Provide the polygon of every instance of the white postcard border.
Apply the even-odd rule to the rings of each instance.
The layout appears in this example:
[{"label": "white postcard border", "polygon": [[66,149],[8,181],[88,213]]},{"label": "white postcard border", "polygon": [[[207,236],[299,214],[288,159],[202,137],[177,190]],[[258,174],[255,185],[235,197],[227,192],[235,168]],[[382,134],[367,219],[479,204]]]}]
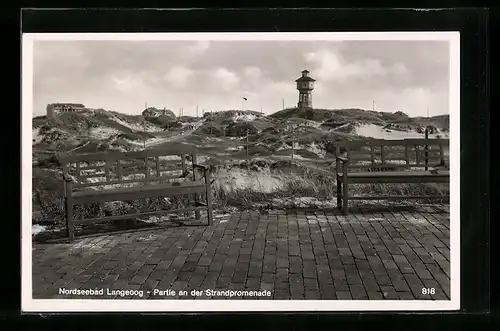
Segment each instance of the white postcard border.
[{"label": "white postcard border", "polygon": [[[21,224],[22,244],[22,289],[21,294],[22,312],[185,312],[190,311],[204,312],[217,311],[411,311],[456,310],[460,309],[460,51],[460,32],[334,32],[330,33],[45,33],[22,34],[22,220]],[[32,237],[31,230],[32,200],[31,196],[32,186],[32,153],[31,128],[33,109],[33,42],[42,40],[151,40],[287,40],[326,40],[331,41],[354,40],[434,40],[450,41],[450,93],[449,97],[450,117],[450,244],[451,300],[434,301],[424,300],[260,300],[190,300],[184,299],[166,300],[102,300],[56,299],[46,300],[32,298]]]}]

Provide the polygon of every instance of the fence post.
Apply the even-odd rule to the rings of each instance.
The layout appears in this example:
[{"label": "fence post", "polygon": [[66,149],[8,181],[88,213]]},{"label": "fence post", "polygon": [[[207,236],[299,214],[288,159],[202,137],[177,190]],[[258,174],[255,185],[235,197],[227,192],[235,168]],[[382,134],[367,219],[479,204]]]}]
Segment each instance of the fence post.
[{"label": "fence post", "polygon": [[[426,143],[425,148],[425,171],[429,170],[428,169],[428,146]],[[427,144],[428,134],[428,126],[426,126],[425,131],[425,138]]]},{"label": "fence post", "polygon": [[246,156],[248,160],[249,154],[249,142],[248,137],[249,133],[249,129],[247,129],[246,132]]}]

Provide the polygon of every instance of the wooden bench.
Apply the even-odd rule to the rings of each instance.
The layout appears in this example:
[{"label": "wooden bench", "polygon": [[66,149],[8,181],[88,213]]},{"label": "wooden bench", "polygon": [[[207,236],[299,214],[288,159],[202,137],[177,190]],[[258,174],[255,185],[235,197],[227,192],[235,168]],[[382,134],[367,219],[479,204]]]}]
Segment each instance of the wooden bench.
[{"label": "wooden bench", "polygon": [[443,198],[443,195],[421,195],[349,196],[349,188],[351,184],[376,184],[399,183],[449,183],[449,169],[446,160],[447,147],[449,143],[449,139],[416,139],[388,140],[373,139],[368,140],[344,142],[342,146],[345,150],[345,157],[336,156],[337,202],[338,208],[347,214],[349,206],[349,200],[377,200],[422,199]]},{"label": "wooden bench", "polygon": [[[198,164],[196,154],[161,150],[147,150],[136,152],[111,152],[75,155],[59,155],[59,161],[62,167],[65,184],[65,207],[67,227],[67,232],[70,239],[74,239],[74,225],[110,221],[131,219],[141,216],[146,216],[194,211],[196,220],[200,220],[201,210],[206,210],[208,214],[208,226],[213,222],[212,210],[211,177],[208,168]],[[73,205],[117,201],[136,200],[142,198],[169,197],[189,194],[194,197],[194,206],[178,209],[145,212],[134,214],[107,216],[98,218],[80,219],[74,219]],[[205,203],[200,202],[200,197],[205,195]]]}]

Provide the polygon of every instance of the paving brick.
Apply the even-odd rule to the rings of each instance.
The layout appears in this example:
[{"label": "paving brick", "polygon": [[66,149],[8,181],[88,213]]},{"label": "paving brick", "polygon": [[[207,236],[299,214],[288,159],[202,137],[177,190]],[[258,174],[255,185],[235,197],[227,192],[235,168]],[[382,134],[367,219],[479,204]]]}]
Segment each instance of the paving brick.
[{"label": "paving brick", "polygon": [[296,291],[304,292],[304,280],[300,275],[292,274],[291,274],[289,278],[289,282],[291,292]]},{"label": "paving brick", "polygon": [[285,290],[289,291],[290,286],[288,281],[282,281],[275,279],[274,288],[276,289]]},{"label": "paving brick", "polygon": [[404,274],[405,279],[407,283],[408,283],[412,293],[415,298],[420,300],[427,299],[431,299],[431,296],[423,291],[424,285],[419,277],[415,274]]},{"label": "paving brick", "polygon": [[430,294],[433,300],[448,300],[450,299],[446,294],[441,288],[440,284],[437,281],[428,279],[424,279],[423,281],[425,288],[429,290],[435,292]]},{"label": "paving brick", "polygon": [[320,290],[310,290],[306,289],[304,293],[304,298],[306,299],[313,300],[317,300],[321,299],[321,295],[319,291]]},{"label": "paving brick", "polygon": [[426,266],[427,268],[431,273],[436,281],[438,282],[442,289],[449,298],[450,296],[450,280],[449,278],[438,265],[434,264],[427,264]]},{"label": "paving brick", "polygon": [[248,273],[248,277],[259,277],[262,273],[262,262],[257,262],[251,261],[249,267]]},{"label": "paving brick", "polygon": [[423,280],[424,279],[433,279],[433,277],[432,275],[423,263],[413,263],[412,265],[418,277]]},{"label": "paving brick", "polygon": [[358,271],[356,267],[354,265],[352,266],[345,266],[345,271],[348,285],[361,285],[362,283],[362,281]]},{"label": "paving brick", "polygon": [[450,276],[450,263],[448,261],[444,260],[439,260],[437,262],[441,269],[449,278]]},{"label": "paving brick", "polygon": [[337,291],[336,294],[336,298],[339,300],[352,300],[351,292],[349,291]]},{"label": "paving brick", "polygon": [[346,279],[340,278],[334,278],[333,281],[336,291],[347,291],[349,290],[349,286]]},{"label": "paving brick", "polygon": [[341,258],[342,264],[347,265],[353,265],[355,264],[355,260],[354,260],[353,256],[341,256]]},{"label": "paving brick", "polygon": [[245,289],[255,291],[260,290],[260,286],[261,282],[259,278],[248,278],[246,281],[245,285]]},{"label": "paving brick", "polygon": [[317,278],[317,274],[316,265],[314,261],[310,261],[306,260],[304,261],[303,262],[303,274],[304,278],[312,278],[316,279]]},{"label": "paving brick", "polygon": [[145,275],[136,275],[130,280],[129,284],[134,285],[140,285],[144,284],[149,275],[149,274]]},{"label": "paving brick", "polygon": [[398,292],[398,298],[401,300],[413,300],[415,299],[412,293],[410,292]]},{"label": "paving brick", "polygon": [[328,300],[334,300],[336,299],[335,288],[333,284],[320,284],[319,290],[321,298],[321,299]]},{"label": "paving brick", "polygon": [[289,262],[289,269],[290,273],[302,273],[303,266],[302,265],[302,259],[298,256],[291,256]]},{"label": "paving brick", "polygon": [[394,262],[395,262],[403,274],[406,273],[413,273],[415,272],[410,264],[404,255],[393,255]]},{"label": "paving brick", "polygon": [[369,300],[383,300],[384,298],[384,297],[381,291],[367,291],[367,295]]},{"label": "paving brick", "polygon": [[368,299],[368,297],[365,289],[364,286],[360,285],[349,285],[350,290],[352,298],[352,299],[359,300],[364,300]]},{"label": "paving brick", "polygon": [[319,285],[316,279],[312,278],[304,278],[304,286],[306,290],[315,290],[319,289]]},{"label": "paving brick", "polygon": [[401,292],[410,291],[410,289],[403,275],[398,271],[396,271],[388,274],[391,281],[396,291]]},{"label": "paving brick", "polygon": [[397,292],[393,286],[381,286],[381,290],[383,298],[389,300],[398,300],[399,298],[399,296]]}]

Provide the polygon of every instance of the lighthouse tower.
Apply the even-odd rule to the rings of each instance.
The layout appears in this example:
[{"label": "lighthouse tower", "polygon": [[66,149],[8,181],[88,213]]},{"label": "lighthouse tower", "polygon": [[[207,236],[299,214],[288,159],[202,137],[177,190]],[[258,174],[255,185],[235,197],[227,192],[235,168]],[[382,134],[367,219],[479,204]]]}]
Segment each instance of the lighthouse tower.
[{"label": "lighthouse tower", "polygon": [[315,80],[309,76],[309,70],[302,70],[302,76],[296,80],[297,88],[299,92],[299,100],[297,106],[299,108],[312,108],[312,93],[311,93],[314,88],[314,84]]}]

